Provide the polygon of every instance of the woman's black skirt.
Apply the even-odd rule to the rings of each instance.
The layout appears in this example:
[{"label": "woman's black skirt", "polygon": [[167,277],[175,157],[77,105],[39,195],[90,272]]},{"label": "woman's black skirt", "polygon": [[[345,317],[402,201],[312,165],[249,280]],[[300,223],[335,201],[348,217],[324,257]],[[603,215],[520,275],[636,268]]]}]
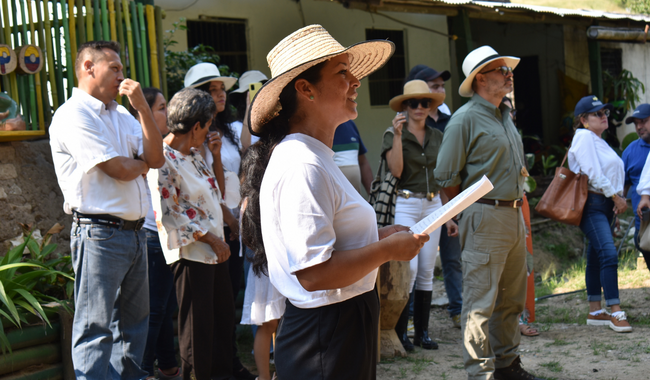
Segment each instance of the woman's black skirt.
[{"label": "woman's black skirt", "polygon": [[303,309],[295,307],[287,300],[285,313],[279,325],[276,341],[275,364],[279,379],[312,380],[334,379],[339,380],[375,380],[376,374],[379,310],[379,302],[376,289],[342,302],[311,309]]}]

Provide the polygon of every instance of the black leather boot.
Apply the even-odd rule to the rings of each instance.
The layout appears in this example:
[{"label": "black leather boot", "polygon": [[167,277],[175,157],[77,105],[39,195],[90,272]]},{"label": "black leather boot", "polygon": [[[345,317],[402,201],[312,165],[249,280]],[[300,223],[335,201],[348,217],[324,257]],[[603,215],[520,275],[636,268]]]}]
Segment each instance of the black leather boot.
[{"label": "black leather boot", "polygon": [[414,323],[415,333],[413,341],[414,345],[422,347],[424,349],[438,349],[438,343],[428,337],[428,327],[429,323],[432,293],[431,291],[423,291],[415,290],[414,295]]},{"label": "black leather boot", "polygon": [[402,312],[395,328],[398,337],[404,349],[408,352],[414,351],[414,345],[410,340],[407,335],[408,321],[409,318],[408,303],[407,303]]}]

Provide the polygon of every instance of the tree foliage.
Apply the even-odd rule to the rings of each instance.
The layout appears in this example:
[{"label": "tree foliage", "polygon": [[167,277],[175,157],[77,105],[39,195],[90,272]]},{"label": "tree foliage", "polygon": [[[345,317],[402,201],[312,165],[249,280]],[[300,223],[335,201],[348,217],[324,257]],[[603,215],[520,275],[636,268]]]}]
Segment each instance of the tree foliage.
[{"label": "tree foliage", "polygon": [[650,14],[650,0],[622,0],[622,5],[627,9],[632,12],[636,14]]}]

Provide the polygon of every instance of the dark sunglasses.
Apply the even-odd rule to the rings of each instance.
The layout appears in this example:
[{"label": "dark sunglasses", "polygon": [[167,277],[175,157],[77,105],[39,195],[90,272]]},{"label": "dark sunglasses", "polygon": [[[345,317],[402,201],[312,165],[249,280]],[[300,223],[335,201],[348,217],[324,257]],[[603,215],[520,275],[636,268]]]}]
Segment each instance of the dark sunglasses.
[{"label": "dark sunglasses", "polygon": [[422,99],[409,99],[404,101],[403,104],[408,105],[409,108],[413,109],[417,109],[419,104],[420,105],[424,108],[430,108],[432,101],[432,100],[428,98],[424,98]]},{"label": "dark sunglasses", "polygon": [[505,76],[509,74],[512,74],[513,70],[511,67],[504,66],[500,66],[490,70],[482,72],[478,72],[481,74],[485,74],[490,73],[490,72],[499,70],[503,76]]},{"label": "dark sunglasses", "polygon": [[590,113],[588,114],[598,118],[602,118],[603,116],[608,117],[610,116],[610,111],[607,109],[601,109],[600,111]]}]

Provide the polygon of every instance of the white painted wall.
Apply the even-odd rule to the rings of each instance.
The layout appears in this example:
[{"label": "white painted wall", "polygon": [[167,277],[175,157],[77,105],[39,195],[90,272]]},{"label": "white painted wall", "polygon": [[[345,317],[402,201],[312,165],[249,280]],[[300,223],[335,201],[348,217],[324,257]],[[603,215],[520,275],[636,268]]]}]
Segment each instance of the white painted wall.
[{"label": "white painted wall", "polygon": [[[601,47],[622,49],[622,62],[623,68],[629,71],[646,86],[646,94],[640,94],[642,103],[650,103],[650,65],[650,45],[637,43],[616,43],[609,42],[601,44]],[[617,133],[618,137],[621,142],[626,135],[636,131],[633,124],[627,125],[625,124],[618,128]]]},{"label": "white painted wall", "polygon": [[[166,9],[166,17],[163,21],[164,30],[170,29],[172,23],[183,17],[190,19],[198,19],[199,15],[220,17],[248,19],[248,37],[250,57],[250,68],[260,70],[270,76],[266,58],[267,53],[286,36],[303,26],[298,4],[291,0],[199,0],[187,9],[173,12],[171,7],[180,8],[191,1],[179,0],[175,3],[169,0],[157,1],[156,4]],[[404,30],[407,41],[407,68],[420,64],[426,64],[438,70],[450,70],[449,43],[446,37],[427,31],[410,27],[363,11],[346,9],[339,3],[314,0],[300,0],[306,24],[321,24],[345,47],[365,39],[365,28]],[[370,107],[370,103],[367,80],[363,79],[359,90],[358,105],[359,116],[356,121],[364,142],[369,151],[367,155],[375,171],[378,166],[382,133],[390,125],[395,113],[386,106]],[[421,14],[393,13],[386,13],[402,21],[447,33],[447,21],[445,16]],[[187,38],[185,32],[179,30],[174,37],[179,43],[175,48],[179,50],[186,49]],[[446,90],[448,94],[453,90],[448,80]],[[454,110],[450,95],[447,104]]]}]

